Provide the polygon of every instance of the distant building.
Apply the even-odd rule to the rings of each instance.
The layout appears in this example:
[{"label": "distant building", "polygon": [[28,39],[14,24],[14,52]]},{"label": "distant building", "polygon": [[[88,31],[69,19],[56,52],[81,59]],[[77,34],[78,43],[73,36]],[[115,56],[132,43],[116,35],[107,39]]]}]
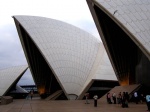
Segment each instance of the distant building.
[{"label": "distant building", "polygon": [[66,23],[56,20],[42,17],[28,16],[13,16],[16,26],[26,58],[28,63],[36,85],[39,93],[44,98],[48,96],[48,95],[57,94],[61,92],[60,90],[64,91],[61,94],[64,99],[81,99],[84,97],[84,93],[89,90],[89,89],[95,80],[104,81],[112,81],[117,82],[117,79],[111,65],[105,50],[101,42],[90,34],[76,27]]},{"label": "distant building", "polygon": [[95,22],[101,38],[109,57],[114,69],[116,75],[121,85],[142,84],[150,87],[150,80],[149,82],[150,76],[150,4],[149,0],[87,0],[88,5],[92,15]]},{"label": "distant building", "polygon": [[36,85],[21,85],[22,88],[29,92],[33,90],[35,92],[33,93],[38,93]]}]

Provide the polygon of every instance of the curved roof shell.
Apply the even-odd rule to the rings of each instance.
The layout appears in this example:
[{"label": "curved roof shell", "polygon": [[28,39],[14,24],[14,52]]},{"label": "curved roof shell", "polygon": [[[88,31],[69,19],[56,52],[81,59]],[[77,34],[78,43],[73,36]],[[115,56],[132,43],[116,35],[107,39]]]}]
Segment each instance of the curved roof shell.
[{"label": "curved roof shell", "polygon": [[[104,53],[101,53],[101,50],[104,51],[104,49],[100,41],[90,34],[76,27],[66,23],[56,20],[47,18],[31,16],[14,16],[20,39],[21,39],[23,47],[25,50],[24,42],[23,38],[27,38],[22,36],[21,26],[29,36],[28,36],[33,42],[40,53],[44,58],[48,64],[49,68],[52,69],[53,72],[57,80],[61,85],[62,89],[68,94],[71,94],[80,95],[81,93],[87,85],[93,78],[93,77],[97,72],[98,67],[101,63]],[[113,70],[112,70],[110,74],[113,78],[109,80],[113,80],[112,79],[116,80]],[[29,57],[30,56],[26,55],[29,64],[31,67],[31,62],[29,61]],[[34,76],[33,69],[31,68],[32,75]],[[109,66],[111,66],[109,61]],[[104,74],[104,78],[105,80],[105,76]],[[106,78],[108,79],[107,75]]]},{"label": "curved roof shell", "polygon": [[124,31],[133,38],[130,38],[135,42],[138,47],[139,45],[139,47],[148,57],[150,60],[150,37],[149,39],[150,31],[150,1],[148,0],[111,0],[90,0],[96,3],[106,14],[107,14],[120,26],[121,26]]},{"label": "curved roof shell", "polygon": [[9,68],[3,69],[0,70],[0,96],[5,95],[9,89],[14,85],[12,84],[18,83],[15,81],[18,81],[25,72],[26,71],[28,67],[26,65],[24,66],[17,66]]},{"label": "curved roof shell", "polygon": [[149,72],[148,70],[150,66],[150,12],[150,1],[146,0],[87,0],[89,7],[101,37],[102,40],[112,64],[118,79],[122,85],[126,85],[130,84],[139,83],[149,85],[149,80],[148,82],[147,78],[150,78]]},{"label": "curved roof shell", "polygon": [[9,93],[24,93],[28,94],[29,92],[20,86],[18,85],[17,84],[15,90],[13,90]]}]

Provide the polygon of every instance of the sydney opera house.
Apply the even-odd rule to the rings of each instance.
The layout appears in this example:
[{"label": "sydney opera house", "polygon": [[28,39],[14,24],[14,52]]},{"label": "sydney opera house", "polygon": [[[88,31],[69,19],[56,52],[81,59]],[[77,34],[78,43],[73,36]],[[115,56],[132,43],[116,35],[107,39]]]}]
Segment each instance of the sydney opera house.
[{"label": "sydney opera house", "polygon": [[13,16],[16,26],[22,45],[32,75],[38,90],[39,94],[43,97],[47,97],[47,95],[53,96],[54,93],[58,97],[62,97],[65,99],[82,99],[84,95],[91,87],[95,82],[99,81],[107,83],[106,85],[113,85],[113,83],[118,83],[118,82],[105,50],[101,42],[96,38],[90,34],[76,27],[66,23],[56,20],[42,17],[28,16]]},{"label": "sydney opera house", "polygon": [[150,87],[149,78],[150,80],[150,60],[150,14],[150,2],[147,0],[140,1],[132,0],[87,0],[88,5],[103,43],[102,43],[92,35],[78,28],[67,23],[62,22],[58,20],[51,19],[42,17],[30,16],[13,16],[18,33],[30,70],[36,85],[39,93],[41,97],[45,98],[49,96],[49,100],[53,97],[55,99],[83,99],[85,92],[86,92],[95,88],[98,89],[108,89],[108,85],[116,86],[119,80],[119,85],[123,85],[142,84]]}]

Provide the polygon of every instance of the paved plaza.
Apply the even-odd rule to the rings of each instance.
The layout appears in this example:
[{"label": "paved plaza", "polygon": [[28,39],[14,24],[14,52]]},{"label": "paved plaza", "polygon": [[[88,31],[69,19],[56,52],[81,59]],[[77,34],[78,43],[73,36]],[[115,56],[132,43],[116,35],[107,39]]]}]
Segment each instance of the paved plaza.
[{"label": "paved plaza", "polygon": [[94,103],[92,99],[90,102],[90,104],[85,104],[85,101],[83,100],[75,100],[67,101],[65,100],[47,101],[39,99],[28,100],[24,99],[17,99],[19,100],[15,100],[11,103],[6,105],[0,105],[0,112],[147,112],[147,109],[146,104],[141,104],[129,103],[129,108],[120,108],[122,107],[116,104],[108,104],[99,100],[98,102],[98,106],[96,107],[94,107]]}]

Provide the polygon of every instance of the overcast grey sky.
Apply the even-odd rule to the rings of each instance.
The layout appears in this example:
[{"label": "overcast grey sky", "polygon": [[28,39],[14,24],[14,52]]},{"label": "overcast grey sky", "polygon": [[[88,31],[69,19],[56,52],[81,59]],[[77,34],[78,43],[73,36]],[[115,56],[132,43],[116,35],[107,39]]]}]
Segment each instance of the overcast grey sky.
[{"label": "overcast grey sky", "polygon": [[[15,15],[29,15],[46,17],[55,19],[63,21],[69,23],[82,29],[90,33],[96,37],[100,39],[92,17],[87,4],[85,0],[1,0],[0,3],[0,69],[3,68],[14,66],[23,65],[27,64],[22,48],[17,32],[12,16]],[[32,84],[31,76],[29,70],[28,70],[26,74],[27,75],[24,75],[19,83],[20,84]]]}]

